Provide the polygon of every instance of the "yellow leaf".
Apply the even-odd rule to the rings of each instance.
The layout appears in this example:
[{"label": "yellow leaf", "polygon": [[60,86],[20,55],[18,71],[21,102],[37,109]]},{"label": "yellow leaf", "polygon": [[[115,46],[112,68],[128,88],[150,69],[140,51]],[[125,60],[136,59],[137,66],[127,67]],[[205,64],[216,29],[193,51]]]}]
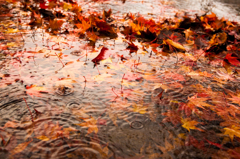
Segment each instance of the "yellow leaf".
[{"label": "yellow leaf", "polygon": [[35,137],[38,139],[44,141],[46,141],[51,140],[46,136],[42,135],[42,136]]},{"label": "yellow leaf", "polygon": [[65,3],[64,1],[63,8],[66,12],[67,11],[72,9],[72,5],[69,3]]},{"label": "yellow leaf", "polygon": [[14,42],[9,42],[11,43],[7,43],[8,48],[9,47],[14,47],[18,45]]},{"label": "yellow leaf", "polygon": [[8,33],[16,33],[20,31],[18,29],[8,28],[9,29],[5,32]]},{"label": "yellow leaf", "polygon": [[135,105],[134,103],[133,108],[130,109],[134,112],[137,112],[141,114],[144,114],[148,112],[146,111],[148,107],[144,106],[140,105],[142,106],[140,106],[136,104]]},{"label": "yellow leaf", "polygon": [[92,117],[88,119],[84,119],[85,122],[83,123],[75,124],[83,127],[88,127],[88,134],[92,133],[93,132],[97,133],[98,132],[97,121],[97,120]]},{"label": "yellow leaf", "polygon": [[163,41],[168,44],[169,44],[174,47],[180,50],[185,52],[186,50],[182,45],[173,41],[169,39]]},{"label": "yellow leaf", "polygon": [[189,131],[191,130],[189,129],[197,129],[201,131],[203,130],[198,128],[194,125],[200,124],[199,123],[199,122],[192,120],[188,118],[183,119],[182,117],[181,122],[183,123],[182,127],[183,127]]},{"label": "yellow leaf", "polygon": [[232,142],[235,135],[236,136],[240,138],[240,127],[238,127],[234,125],[232,125],[231,128],[224,128],[225,132],[224,131],[224,135],[229,135],[229,136]]}]

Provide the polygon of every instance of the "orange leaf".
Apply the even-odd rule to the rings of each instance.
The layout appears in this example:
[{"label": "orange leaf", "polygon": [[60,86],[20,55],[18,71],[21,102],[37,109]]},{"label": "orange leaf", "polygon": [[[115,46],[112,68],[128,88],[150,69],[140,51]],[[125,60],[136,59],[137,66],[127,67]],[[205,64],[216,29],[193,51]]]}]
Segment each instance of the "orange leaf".
[{"label": "orange leaf", "polygon": [[183,127],[189,131],[191,130],[189,129],[196,129],[202,131],[204,130],[201,129],[196,127],[195,125],[199,124],[200,123],[194,120],[189,119],[191,118],[187,118],[183,119],[182,117],[181,121],[183,125],[181,126]]},{"label": "orange leaf", "polygon": [[229,136],[232,142],[235,135],[236,136],[240,138],[240,127],[238,127],[234,125],[233,124],[230,128],[228,127],[223,129],[225,130],[224,135],[229,135]]},{"label": "orange leaf", "polygon": [[15,149],[11,151],[12,156],[13,155],[21,152],[34,140],[31,139],[30,141],[19,144],[18,146],[14,148]]},{"label": "orange leaf", "polygon": [[85,122],[83,123],[75,124],[83,127],[88,127],[88,134],[92,133],[93,132],[97,133],[98,132],[97,121],[97,120],[92,117],[88,119],[84,119]]}]

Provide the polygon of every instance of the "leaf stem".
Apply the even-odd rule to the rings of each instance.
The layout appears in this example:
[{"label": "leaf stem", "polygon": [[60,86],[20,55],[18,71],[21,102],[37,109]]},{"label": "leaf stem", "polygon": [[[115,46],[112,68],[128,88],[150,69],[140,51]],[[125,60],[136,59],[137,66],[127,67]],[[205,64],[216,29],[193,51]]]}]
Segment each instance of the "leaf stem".
[{"label": "leaf stem", "polygon": [[113,93],[118,97],[119,97],[114,90],[114,88],[112,88]]},{"label": "leaf stem", "polygon": [[34,122],[33,116],[31,111],[29,107],[25,98],[22,99],[24,100],[29,111],[32,119],[32,122]]},{"label": "leaf stem", "polygon": [[56,55],[61,63],[62,63],[63,67],[65,66],[58,55],[57,55],[56,51],[55,53]]}]

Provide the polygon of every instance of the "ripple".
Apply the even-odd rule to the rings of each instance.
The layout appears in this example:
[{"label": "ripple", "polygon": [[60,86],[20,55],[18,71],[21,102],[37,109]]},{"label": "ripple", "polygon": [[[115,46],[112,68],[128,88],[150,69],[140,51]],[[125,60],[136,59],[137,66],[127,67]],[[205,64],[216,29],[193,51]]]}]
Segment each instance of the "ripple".
[{"label": "ripple", "polygon": [[66,96],[72,94],[74,92],[73,87],[72,85],[68,84],[63,84],[65,85],[61,84],[63,85],[57,85],[55,88],[56,95],[57,94],[62,96]]},{"label": "ripple", "polygon": [[141,121],[134,121],[130,123],[130,126],[134,129],[142,129],[144,125],[143,124]]}]

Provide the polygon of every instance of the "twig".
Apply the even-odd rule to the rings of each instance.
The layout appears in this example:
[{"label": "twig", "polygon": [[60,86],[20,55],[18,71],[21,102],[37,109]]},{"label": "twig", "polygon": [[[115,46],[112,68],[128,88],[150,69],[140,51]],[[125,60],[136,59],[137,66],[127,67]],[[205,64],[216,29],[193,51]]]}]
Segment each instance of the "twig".
[{"label": "twig", "polygon": [[25,99],[24,97],[23,100],[24,100],[29,111],[32,119],[32,122],[34,122],[33,116],[31,111],[28,105],[26,100]]}]

